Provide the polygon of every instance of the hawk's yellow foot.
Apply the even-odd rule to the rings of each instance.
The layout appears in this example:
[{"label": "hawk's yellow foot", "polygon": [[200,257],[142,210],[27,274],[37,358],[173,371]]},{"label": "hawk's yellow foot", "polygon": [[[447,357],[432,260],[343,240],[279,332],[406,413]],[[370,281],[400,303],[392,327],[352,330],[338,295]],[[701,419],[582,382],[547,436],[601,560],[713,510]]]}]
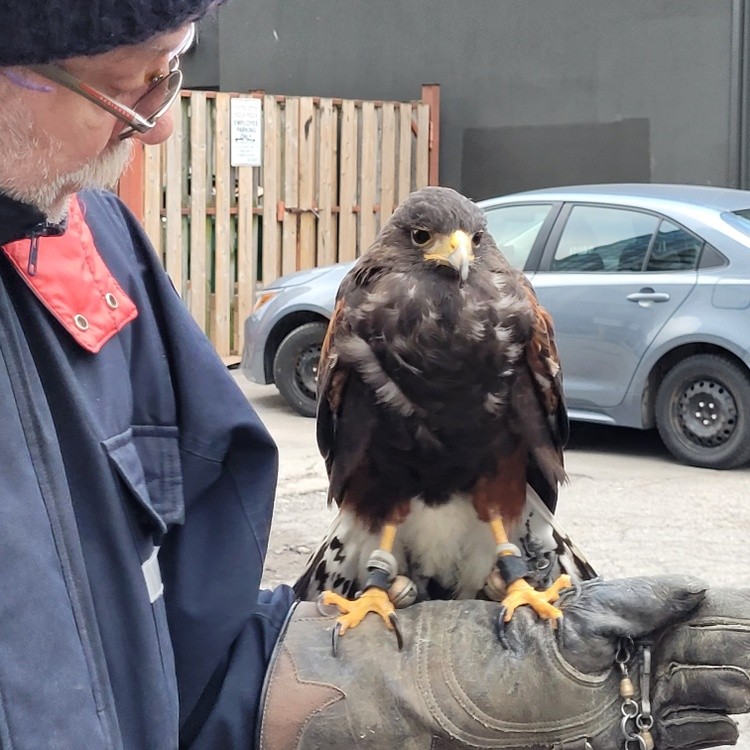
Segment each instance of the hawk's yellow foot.
[{"label": "hawk's yellow foot", "polygon": [[372,587],[363,592],[358,598],[351,600],[329,590],[322,593],[322,603],[326,605],[335,605],[341,610],[342,615],[336,619],[341,626],[339,631],[342,636],[350,628],[356,627],[368,613],[373,612],[381,616],[389,630],[394,628],[390,616],[395,614],[395,609],[387,594],[383,589]]},{"label": "hawk's yellow foot", "polygon": [[506,609],[503,619],[506,623],[510,621],[515,611],[519,606],[528,605],[532,607],[538,616],[544,619],[556,620],[563,616],[563,612],[551,603],[558,600],[561,589],[571,587],[572,583],[569,575],[561,575],[549,588],[543,591],[537,591],[526,581],[522,579],[516,580],[508,586],[507,594],[501,605]]},{"label": "hawk's yellow foot", "polygon": [[339,636],[344,634],[348,629],[356,627],[368,613],[373,612],[379,615],[385,623],[387,628],[394,631],[396,636],[399,650],[403,649],[403,638],[393,604],[390,600],[387,593],[382,588],[371,586],[355,599],[351,600],[330,591],[323,592],[320,601],[325,605],[335,605],[343,612],[337,619],[337,623],[332,634],[332,644],[333,656],[337,655]]}]

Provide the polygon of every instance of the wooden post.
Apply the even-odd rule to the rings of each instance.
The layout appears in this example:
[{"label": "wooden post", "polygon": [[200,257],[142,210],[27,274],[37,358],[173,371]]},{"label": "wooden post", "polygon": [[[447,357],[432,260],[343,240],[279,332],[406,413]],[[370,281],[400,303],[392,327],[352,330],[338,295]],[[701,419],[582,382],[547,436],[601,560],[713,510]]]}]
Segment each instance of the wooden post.
[{"label": "wooden post", "polygon": [[144,229],[150,240],[159,259],[164,264],[162,230],[162,188],[163,184],[162,173],[162,162],[163,146],[155,145],[144,146],[144,163],[143,220]]},{"label": "wooden post", "polygon": [[376,198],[378,158],[378,122],[374,102],[366,101],[362,103],[361,150],[360,181],[359,202],[360,206],[358,248],[361,255],[375,238],[376,228],[374,208]]},{"label": "wooden post", "polygon": [[395,106],[393,102],[384,102],[382,108],[382,135],[381,168],[380,215],[380,229],[387,221],[394,209],[396,190],[396,144],[397,134],[396,129]]},{"label": "wooden post", "polygon": [[415,108],[417,131],[415,158],[415,188],[419,188],[431,184],[429,172],[431,155],[430,148],[430,106],[423,103],[418,103]]},{"label": "wooden post", "polygon": [[354,100],[343,100],[341,107],[340,163],[339,178],[340,189],[339,208],[339,249],[338,262],[345,262],[357,258],[357,217],[354,209],[357,204],[358,160],[358,120]]},{"label": "wooden post", "polygon": [[280,193],[280,153],[284,138],[279,136],[280,111],[274,97],[268,95],[263,98],[263,130],[262,203],[263,219],[262,278],[263,284],[267,284],[278,278],[281,272],[280,247],[280,223],[278,217],[278,205]]},{"label": "wooden post", "polygon": [[337,204],[336,198],[337,126],[332,100],[328,97],[320,100],[319,156],[318,185],[318,229],[316,261],[318,265],[328,265],[336,262],[337,225],[335,216],[332,211],[333,206]]},{"label": "wooden post", "polygon": [[182,209],[183,205],[183,176],[184,172],[183,151],[182,102],[178,99],[174,121],[174,131],[164,146],[165,166],[165,208],[166,212],[165,241],[165,267],[179,295],[185,300],[187,273],[184,262]]},{"label": "wooden post", "polygon": [[209,286],[207,232],[207,107],[205,92],[194,92],[191,97],[190,148],[191,169],[190,192],[190,285],[189,306],[192,314],[203,331],[209,331],[208,312]]},{"label": "wooden post", "polygon": [[215,128],[215,188],[216,192],[215,209],[215,257],[214,261],[215,279],[215,304],[213,342],[220,356],[231,355],[230,310],[233,298],[234,284],[231,261],[231,250],[232,246],[230,213],[233,188],[230,160],[230,93],[218,93],[216,97]]},{"label": "wooden post", "polygon": [[439,160],[440,138],[440,84],[423,84],[421,88],[421,97],[422,101],[428,104],[430,109],[429,122],[430,137],[429,142],[429,157],[428,180],[429,185],[439,185]]},{"label": "wooden post", "polygon": [[281,268],[282,274],[288,274],[300,269],[299,254],[299,125],[300,100],[298,97],[288,97],[285,102],[284,150],[283,154],[284,162],[283,176],[284,184],[284,192],[283,197],[285,208],[282,221],[282,253]]},{"label": "wooden post", "polygon": [[398,192],[397,203],[401,203],[408,196],[412,189],[412,104],[402,102],[399,106],[399,141],[398,164]]},{"label": "wooden post", "polygon": [[318,133],[316,108],[312,97],[304,97],[300,99],[299,116],[299,165],[298,169],[299,181],[298,206],[300,210],[298,243],[299,251],[298,269],[307,269],[315,267],[316,258],[317,229],[315,192],[316,178],[316,156]]}]

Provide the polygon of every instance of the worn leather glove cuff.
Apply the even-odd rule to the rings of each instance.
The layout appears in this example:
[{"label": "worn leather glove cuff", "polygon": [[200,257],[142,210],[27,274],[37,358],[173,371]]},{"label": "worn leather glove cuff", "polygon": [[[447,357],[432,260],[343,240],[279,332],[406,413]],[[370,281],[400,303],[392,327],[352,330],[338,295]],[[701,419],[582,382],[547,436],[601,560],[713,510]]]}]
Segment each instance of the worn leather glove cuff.
[{"label": "worn leather glove cuff", "polygon": [[549,623],[539,623],[530,611],[518,611],[506,631],[512,648],[504,650],[492,634],[499,607],[493,602],[427,602],[402,610],[399,616],[407,639],[402,652],[396,650],[393,638],[378,618],[369,618],[340,640],[338,659],[331,656],[330,637],[335,618],[321,615],[313,603],[299,603],[277,648],[266,683],[259,747],[269,750],[300,748],[351,748],[361,744],[370,748],[409,750],[446,750],[478,747],[511,750],[589,750],[611,750],[622,745],[620,679],[614,657],[621,635],[644,634],[686,615],[701,600],[703,589],[693,581],[654,583],[654,579],[632,579],[614,582],[585,584],[581,594],[564,603],[566,614],[558,634]]}]

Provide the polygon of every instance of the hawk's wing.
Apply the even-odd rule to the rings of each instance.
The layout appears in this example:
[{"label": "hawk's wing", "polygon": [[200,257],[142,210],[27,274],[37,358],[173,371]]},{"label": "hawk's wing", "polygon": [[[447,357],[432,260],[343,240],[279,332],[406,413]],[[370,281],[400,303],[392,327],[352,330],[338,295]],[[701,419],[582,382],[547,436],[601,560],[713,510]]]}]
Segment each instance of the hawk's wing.
[{"label": "hawk's wing", "polygon": [[493,274],[498,274],[498,288],[506,284],[515,288],[515,292],[526,296],[532,312],[531,325],[522,360],[526,369],[519,372],[511,397],[512,407],[517,415],[521,436],[528,447],[527,481],[551,511],[555,511],[559,484],[565,479],[563,449],[569,437],[568,419],[562,387],[562,375],[551,316],[541,305],[531,284],[525,274],[512,268],[500,252],[487,254],[485,261]]},{"label": "hawk's wing", "polygon": [[562,385],[562,373],[560,359],[555,340],[553,322],[549,313],[539,302],[531,284],[523,273],[518,274],[525,289],[534,312],[534,320],[532,326],[532,335],[527,347],[527,361],[534,378],[534,382],[548,420],[551,438],[562,462],[562,451],[569,438],[569,426]]},{"label": "hawk's wing", "polygon": [[358,377],[353,377],[352,369],[338,353],[340,340],[351,339],[348,320],[352,302],[350,298],[389,270],[377,257],[369,256],[360,260],[343,280],[338,290],[334,311],[322,346],[318,375],[318,402],[316,432],[318,447],[324,459],[329,479],[328,502],[341,504],[348,486],[361,466],[369,441],[375,418],[370,399]]},{"label": "hawk's wing", "polygon": [[[383,265],[368,258],[360,260],[342,281],[337,293],[335,307],[322,345],[318,376],[318,398],[316,436],[319,450],[324,460],[329,480],[328,503],[342,504],[347,488],[359,471],[368,446],[375,417],[360,379],[353,376],[352,367],[338,354],[339,341],[350,337],[347,319],[351,304],[351,295],[369,284],[387,270]],[[310,592],[333,588],[347,596],[353,596],[360,584],[358,577],[371,552],[377,545],[377,537],[358,523],[352,514],[341,510],[332,523],[321,544],[308,561],[304,571],[294,586],[297,596],[304,598]]]}]

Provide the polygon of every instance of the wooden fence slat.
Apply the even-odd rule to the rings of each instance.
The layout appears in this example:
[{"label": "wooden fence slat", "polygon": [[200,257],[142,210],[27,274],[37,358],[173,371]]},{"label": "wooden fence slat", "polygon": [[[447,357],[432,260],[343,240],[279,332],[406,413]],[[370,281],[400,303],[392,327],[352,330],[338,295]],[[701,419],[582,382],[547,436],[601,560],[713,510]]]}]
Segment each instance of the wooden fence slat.
[{"label": "wooden fence slat", "polygon": [[232,353],[241,353],[243,344],[244,322],[251,312],[254,304],[255,294],[255,279],[256,267],[253,260],[257,255],[256,238],[254,230],[253,206],[255,201],[254,178],[254,168],[249,166],[238,167],[238,220],[236,258],[237,276],[236,306],[237,314],[233,327]]},{"label": "wooden fence slat", "polygon": [[399,144],[398,165],[399,169],[398,178],[398,203],[401,203],[411,191],[412,187],[412,132],[411,128],[412,122],[412,108],[411,104],[402,103],[399,108]]},{"label": "wooden fence slat", "polygon": [[299,98],[287,98],[285,102],[284,149],[284,175],[283,198],[286,210],[284,214],[282,230],[282,243],[281,266],[282,274],[287,274],[299,269],[298,248],[298,214],[296,210],[299,206]]},{"label": "wooden fence slat", "polygon": [[183,199],[183,172],[182,151],[183,145],[181,100],[175,108],[173,131],[171,136],[165,143],[165,160],[166,180],[165,185],[166,201],[165,205],[167,216],[176,218],[166,223],[165,268],[178,292],[184,299],[186,283],[186,276],[183,259],[183,225],[181,212]]},{"label": "wooden fence slat", "polygon": [[317,265],[328,265],[336,262],[336,222],[331,209],[336,202],[335,164],[336,148],[336,126],[333,104],[330,98],[320,100],[319,143],[318,208]]},{"label": "wooden fence slat", "polygon": [[332,151],[331,192],[332,214],[330,223],[331,229],[331,243],[334,262],[338,261],[339,243],[339,221],[340,205],[339,188],[340,173],[339,168],[340,150],[341,113],[340,103],[332,100]]},{"label": "wooden fence slat", "polygon": [[428,185],[429,180],[429,166],[430,154],[429,147],[430,133],[429,129],[430,125],[430,114],[429,105],[420,103],[416,106],[417,114],[417,132],[416,155],[415,184],[415,188]]},{"label": "wooden fence slat", "polygon": [[299,207],[302,212],[299,218],[299,269],[314,268],[316,257],[316,240],[315,191],[316,161],[315,156],[318,130],[316,122],[316,110],[312,97],[305,97],[300,99],[299,117]]},{"label": "wooden fence slat", "polygon": [[385,102],[382,107],[382,140],[380,172],[381,176],[380,205],[380,228],[384,226],[393,211],[394,207],[396,184],[395,171],[396,135],[395,106],[393,102]]},{"label": "wooden fence slat", "polygon": [[357,227],[356,215],[354,209],[357,203],[357,145],[357,116],[354,100],[344,100],[342,104],[340,159],[339,244],[339,255],[338,260],[343,262],[355,259],[357,255],[357,243],[356,239]]},{"label": "wooden fence slat", "polygon": [[232,189],[229,145],[230,123],[230,95],[219,93],[216,97],[215,146],[215,190],[216,202],[215,233],[215,314],[214,345],[221,357],[231,355],[230,330],[230,308],[233,296],[233,276],[231,262],[231,243],[230,210]]},{"label": "wooden fence slat", "polygon": [[162,150],[159,146],[145,146],[144,153],[144,169],[145,173],[144,196],[144,228],[152,243],[159,259],[163,262],[162,251],[162,229],[161,216],[162,194],[161,168]]},{"label": "wooden fence slat", "polygon": [[430,132],[429,133],[429,148],[430,152],[429,159],[428,184],[433,185],[439,185],[439,162],[440,140],[440,84],[422,84],[421,89],[420,100],[429,107]]},{"label": "wooden fence slat", "polygon": [[257,251],[254,228],[253,209],[256,196],[255,191],[255,168],[248,166],[238,167],[237,216],[237,235],[236,258],[237,278],[236,303],[233,307],[236,311],[232,329],[233,334],[231,351],[238,354],[242,351],[244,327],[244,322],[253,308],[255,293],[255,276],[256,270],[254,261]]},{"label": "wooden fence slat", "polygon": [[205,330],[207,323],[207,294],[209,277],[207,273],[206,220],[206,98],[204,92],[195,92],[191,98],[190,147],[190,254],[189,267],[190,283],[189,308],[194,318],[201,328]]},{"label": "wooden fence slat", "polygon": [[360,172],[360,191],[359,254],[364,253],[375,237],[376,231],[376,218],[374,214],[377,175],[378,129],[377,116],[374,103],[366,100],[362,105],[362,134],[361,138],[362,162]]},{"label": "wooden fence slat", "polygon": [[265,285],[279,277],[281,272],[279,242],[279,224],[277,218],[277,206],[280,199],[279,190],[279,162],[280,158],[279,123],[279,106],[273,96],[267,95],[263,97],[263,165],[262,169],[263,181],[263,239],[262,262],[262,280]]}]

